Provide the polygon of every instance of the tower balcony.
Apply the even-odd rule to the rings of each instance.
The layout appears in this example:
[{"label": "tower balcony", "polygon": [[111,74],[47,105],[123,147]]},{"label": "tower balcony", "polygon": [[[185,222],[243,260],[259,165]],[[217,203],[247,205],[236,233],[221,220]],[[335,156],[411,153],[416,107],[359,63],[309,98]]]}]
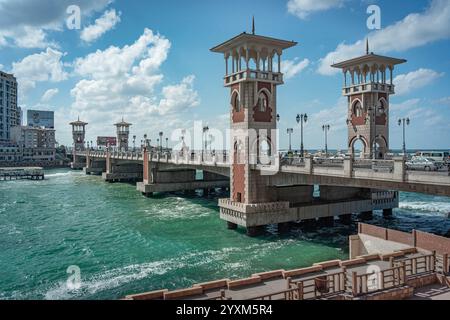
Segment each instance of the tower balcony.
[{"label": "tower balcony", "polygon": [[276,84],[283,84],[283,74],[281,73],[270,71],[266,71],[247,69],[249,70],[244,70],[233,73],[228,75],[224,77],[224,85],[229,86],[242,81],[263,81]]},{"label": "tower balcony", "polygon": [[395,94],[395,87],[393,84],[389,84],[376,82],[366,82],[368,83],[356,84],[344,87],[343,90],[343,94],[344,96],[348,96],[360,93],[375,92],[385,93],[388,94]]}]

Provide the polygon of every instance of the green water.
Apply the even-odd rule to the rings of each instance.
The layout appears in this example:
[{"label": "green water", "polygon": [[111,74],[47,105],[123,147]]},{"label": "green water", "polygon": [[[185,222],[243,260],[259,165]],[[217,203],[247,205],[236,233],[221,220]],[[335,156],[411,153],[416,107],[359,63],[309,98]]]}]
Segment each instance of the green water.
[{"label": "green water", "polygon": [[[166,288],[170,289],[190,286],[195,283],[221,278],[245,277],[257,272],[283,268],[287,269],[306,266],[319,261],[347,257],[347,237],[355,231],[354,226],[345,226],[338,224],[333,228],[323,228],[308,232],[297,227],[284,236],[277,235],[276,228],[269,229],[264,236],[256,238],[247,237],[244,230],[229,231],[219,217],[217,198],[225,194],[205,199],[198,196],[188,198],[175,195],[147,199],[135,190],[135,186],[127,184],[109,184],[102,181],[100,177],[86,176],[79,172],[64,170],[47,171],[46,181],[16,181],[0,182],[0,299],[111,299],[120,298],[127,294]],[[407,229],[425,217],[424,227],[441,233],[450,228],[450,224],[443,214],[450,205],[448,198],[429,197],[418,203],[415,197],[404,203],[413,203],[416,207],[400,209],[391,223]],[[68,289],[66,282],[68,275],[65,270],[73,264],[81,269],[81,287],[76,290]],[[388,223],[376,215],[375,224]],[[421,203],[432,206],[431,210],[418,207]],[[435,211],[432,203],[440,203]]]}]

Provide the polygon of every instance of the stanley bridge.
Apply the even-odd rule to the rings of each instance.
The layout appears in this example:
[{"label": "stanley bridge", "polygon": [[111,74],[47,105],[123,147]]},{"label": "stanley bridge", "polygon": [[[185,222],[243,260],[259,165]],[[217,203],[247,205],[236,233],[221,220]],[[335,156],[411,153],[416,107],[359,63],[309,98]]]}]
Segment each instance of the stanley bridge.
[{"label": "stanley bridge", "polygon": [[[229,229],[235,229],[238,225],[246,228],[250,237],[259,234],[265,225],[276,224],[283,229],[292,221],[314,221],[319,219],[321,223],[332,224],[336,216],[348,223],[352,213],[360,213],[369,217],[373,210],[383,210],[384,215],[390,215],[399,202],[398,191],[415,192],[435,195],[450,196],[450,176],[448,172],[428,172],[407,170],[405,154],[389,159],[389,96],[394,94],[393,75],[394,67],[407,61],[371,53],[367,42],[366,54],[332,66],[343,70],[343,94],[348,100],[348,153],[344,159],[323,158],[319,160],[304,154],[303,147],[299,155],[283,157],[277,152],[275,132],[277,127],[277,86],[283,84],[283,75],[281,71],[281,56],[284,51],[297,43],[253,34],[243,33],[211,49],[212,52],[223,54],[226,66],[224,85],[230,90],[231,152],[190,151],[186,148],[175,151],[158,147],[151,147],[146,138],[142,149],[129,150],[129,129],[132,124],[122,121],[116,124],[118,147],[114,152],[111,148],[101,151],[85,147],[86,122],[79,120],[71,123],[74,143],[72,169],[82,169],[88,174],[101,174],[104,180],[111,182],[136,181],[138,191],[147,196],[161,192],[190,191],[202,188],[206,193],[215,188],[229,188],[231,197],[219,200],[220,217],[226,221]],[[360,159],[355,157],[354,146],[357,141],[362,142],[363,148]],[[320,187],[320,196],[316,197],[314,193],[315,184]],[[258,133],[249,134],[250,130]]]}]

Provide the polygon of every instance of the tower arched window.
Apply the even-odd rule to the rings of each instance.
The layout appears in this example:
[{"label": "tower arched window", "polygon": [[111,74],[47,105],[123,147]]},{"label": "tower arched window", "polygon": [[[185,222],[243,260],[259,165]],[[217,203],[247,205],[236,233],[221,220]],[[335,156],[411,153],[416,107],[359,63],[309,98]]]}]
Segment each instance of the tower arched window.
[{"label": "tower arched window", "polygon": [[354,104],[353,108],[353,112],[354,116],[358,117],[362,117],[363,115],[363,109],[360,101],[356,101]]},{"label": "tower arched window", "polygon": [[236,112],[240,112],[240,101],[239,96],[237,92],[235,92],[232,97],[232,106],[234,111]]},{"label": "tower arched window", "polygon": [[386,104],[384,99],[380,99],[378,105],[378,114],[382,115],[385,114],[386,108]]},{"label": "tower arched window", "polygon": [[261,112],[265,112],[267,110],[268,106],[268,99],[267,95],[263,92],[261,92],[258,97],[258,110]]}]

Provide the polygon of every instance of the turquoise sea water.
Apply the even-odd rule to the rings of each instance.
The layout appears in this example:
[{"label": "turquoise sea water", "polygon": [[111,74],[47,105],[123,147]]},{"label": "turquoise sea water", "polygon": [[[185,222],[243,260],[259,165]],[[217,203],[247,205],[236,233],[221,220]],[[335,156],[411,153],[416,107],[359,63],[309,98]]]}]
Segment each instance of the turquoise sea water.
[{"label": "turquoise sea water", "polygon": [[[338,258],[344,259],[348,256],[347,237],[355,232],[355,224],[348,226],[338,224],[333,228],[321,228],[307,232],[299,227],[284,235],[278,235],[275,228],[269,228],[265,235],[257,238],[248,238],[243,230],[229,231],[219,217],[217,198],[226,194],[206,198],[171,195],[147,199],[135,190],[135,186],[127,184],[109,184],[102,181],[100,177],[86,176],[81,173],[67,170],[52,170],[47,172],[46,181],[16,181],[0,182],[0,299],[116,299],[128,294],[163,288],[178,288],[213,279],[244,277],[256,272],[282,268],[286,269],[307,266],[315,262]],[[386,220],[377,213],[371,223],[409,231],[414,228],[445,235],[450,229],[450,221],[447,217],[450,207],[450,198],[401,193],[401,203],[392,219]],[[66,269],[73,264],[81,269],[81,288],[71,291],[66,284],[68,276]]]}]

